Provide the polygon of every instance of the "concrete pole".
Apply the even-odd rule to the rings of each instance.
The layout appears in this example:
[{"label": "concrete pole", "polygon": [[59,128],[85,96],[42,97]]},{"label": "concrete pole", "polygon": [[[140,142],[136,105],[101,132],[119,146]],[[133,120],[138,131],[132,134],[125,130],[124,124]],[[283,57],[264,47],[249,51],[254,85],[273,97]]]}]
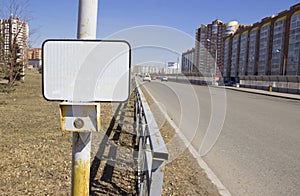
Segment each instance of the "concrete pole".
[{"label": "concrete pole", "polygon": [[97,20],[98,0],[79,0],[79,4],[78,23],[78,27],[77,38],[80,39],[95,39],[96,37]]},{"label": "concrete pole", "polygon": [[72,144],[72,186],[71,195],[76,196],[87,196],[89,195],[90,165],[90,160],[91,138],[91,134],[90,132],[82,133],[75,132],[73,133]]},{"label": "concrete pole", "polygon": [[[91,142],[91,133],[87,132],[83,133],[75,132],[74,131],[72,141],[72,182],[71,195],[76,196],[89,196],[90,172],[90,164]],[[97,20],[98,0],[79,0],[78,23],[77,39],[95,39],[96,37]]]}]

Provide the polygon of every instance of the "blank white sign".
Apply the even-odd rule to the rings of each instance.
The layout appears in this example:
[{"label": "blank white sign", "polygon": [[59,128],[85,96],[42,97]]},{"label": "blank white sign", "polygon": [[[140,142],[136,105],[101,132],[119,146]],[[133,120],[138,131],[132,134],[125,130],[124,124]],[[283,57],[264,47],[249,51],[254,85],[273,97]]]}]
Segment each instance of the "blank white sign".
[{"label": "blank white sign", "polygon": [[77,40],[46,40],[43,44],[43,95],[48,100],[63,100],[76,102],[105,101],[121,102],[127,100],[129,96],[131,51],[130,46],[127,42],[123,41]]}]

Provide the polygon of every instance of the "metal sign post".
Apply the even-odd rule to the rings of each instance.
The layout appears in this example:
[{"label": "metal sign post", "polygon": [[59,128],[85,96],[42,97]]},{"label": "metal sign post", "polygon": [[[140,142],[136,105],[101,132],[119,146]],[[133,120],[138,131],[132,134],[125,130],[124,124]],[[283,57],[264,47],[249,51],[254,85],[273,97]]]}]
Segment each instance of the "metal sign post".
[{"label": "metal sign post", "polygon": [[61,125],[62,131],[73,132],[72,147],[72,186],[71,193],[75,196],[89,196],[90,170],[91,134],[100,130],[100,102],[124,102],[129,98],[130,84],[130,71],[131,51],[130,46],[126,41],[96,40],[96,31],[98,0],[79,0],[79,7],[77,40],[46,40],[43,44],[43,95],[47,100],[54,101],[65,101],[59,104],[60,108]]},{"label": "metal sign post", "polygon": [[[73,132],[72,143],[72,181],[71,194],[75,196],[88,196],[89,194],[90,167],[91,139],[91,132]],[[98,0],[79,0],[78,25],[77,39],[95,39],[96,37],[97,20]],[[74,122],[74,126],[76,126],[75,121]]]}]

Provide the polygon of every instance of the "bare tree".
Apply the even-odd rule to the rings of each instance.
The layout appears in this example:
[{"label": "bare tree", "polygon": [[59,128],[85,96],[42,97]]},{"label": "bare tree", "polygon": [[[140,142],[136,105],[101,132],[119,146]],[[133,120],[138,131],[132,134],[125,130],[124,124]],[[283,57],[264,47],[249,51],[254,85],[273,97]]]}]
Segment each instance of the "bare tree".
[{"label": "bare tree", "polygon": [[26,21],[27,23],[30,19],[29,12],[29,0],[1,0],[0,2],[1,8],[2,6],[1,12],[2,18],[7,18],[11,15],[12,15],[16,18],[20,18],[22,21]]},{"label": "bare tree", "polygon": [[[26,25],[30,19],[28,10],[29,4],[29,0],[10,0],[6,1],[0,0],[0,12],[3,19],[4,23],[9,26],[9,29],[2,25],[0,28],[0,34],[1,58],[2,62],[0,62],[4,68],[5,72],[9,75],[5,77],[8,77],[10,87],[11,85],[12,87],[16,80],[19,80],[23,76],[24,72],[24,67],[27,63],[27,43],[28,38],[26,34]],[[20,35],[24,36],[20,42]],[[6,67],[9,71],[5,70]],[[26,42],[23,41],[26,40]]]}]

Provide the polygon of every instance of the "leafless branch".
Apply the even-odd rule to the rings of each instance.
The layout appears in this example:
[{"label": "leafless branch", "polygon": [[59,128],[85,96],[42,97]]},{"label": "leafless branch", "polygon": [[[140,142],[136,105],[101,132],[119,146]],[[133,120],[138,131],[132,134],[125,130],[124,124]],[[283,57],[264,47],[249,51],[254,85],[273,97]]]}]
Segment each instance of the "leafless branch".
[{"label": "leafless branch", "polygon": [[19,18],[23,21],[25,21],[27,22],[31,20],[31,17],[27,14],[30,12],[29,9],[29,0],[0,0],[0,14],[2,18],[9,18],[10,14],[11,15],[15,18]]},{"label": "leafless branch", "polygon": [[[8,19],[11,17],[16,18],[23,22],[27,22],[27,23],[31,20],[29,8],[29,0],[0,0],[0,14],[4,19]],[[20,65],[25,63],[23,57],[21,61],[22,62],[15,60],[19,58],[18,57],[20,48],[19,49],[18,37],[20,33],[21,29],[21,28],[18,27],[16,32],[15,33],[10,35],[10,45],[8,49],[9,51],[7,55],[6,56],[2,55],[3,59],[9,59],[8,62],[3,62],[7,65],[9,65],[9,85],[12,86],[17,78],[19,74],[20,70]],[[26,55],[24,51],[27,48],[23,48],[23,52],[22,50],[23,55]],[[31,28],[30,35],[27,36],[31,36],[34,31],[33,32]],[[10,28],[13,28],[11,26],[10,24]],[[11,32],[11,29],[10,30],[9,32]]]}]

